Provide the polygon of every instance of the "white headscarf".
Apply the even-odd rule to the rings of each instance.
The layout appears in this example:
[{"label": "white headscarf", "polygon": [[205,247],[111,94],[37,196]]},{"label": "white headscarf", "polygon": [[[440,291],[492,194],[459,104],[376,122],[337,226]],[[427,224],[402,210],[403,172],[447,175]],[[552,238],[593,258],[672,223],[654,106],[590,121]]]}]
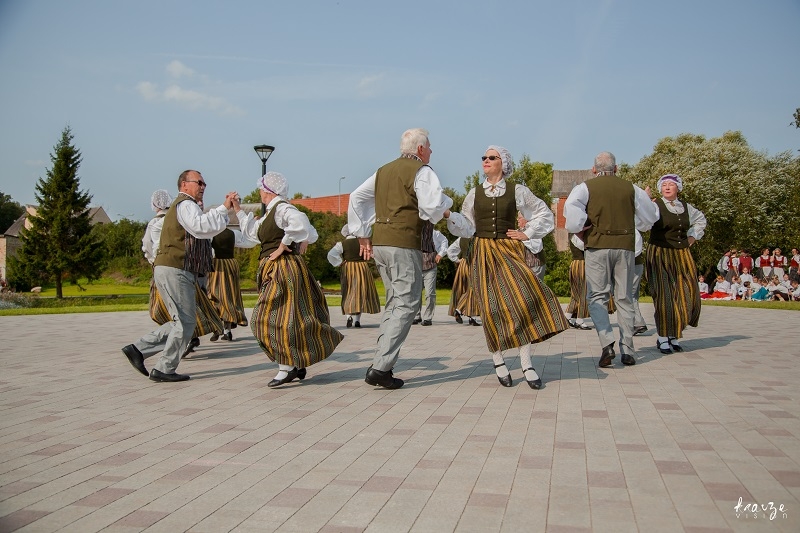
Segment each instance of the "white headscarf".
[{"label": "white headscarf", "polygon": [[257,183],[258,188],[266,192],[270,192],[279,196],[286,198],[288,193],[288,183],[285,177],[281,173],[270,171],[260,178]]},{"label": "white headscarf", "polygon": [[672,181],[676,183],[680,193],[682,191],[683,187],[682,179],[678,175],[674,174],[668,174],[663,176],[658,180],[657,184],[657,188],[659,192],[664,181]]},{"label": "white headscarf", "polygon": [[493,150],[497,151],[501,158],[502,166],[502,176],[503,178],[507,177],[511,175],[513,171],[514,165],[512,157],[509,151],[505,148],[500,146],[494,145],[490,145],[486,150]]},{"label": "white headscarf", "polygon": [[168,191],[163,189],[160,189],[153,192],[151,198],[151,208],[154,212],[158,213],[160,211],[168,209],[172,203],[173,199]]}]

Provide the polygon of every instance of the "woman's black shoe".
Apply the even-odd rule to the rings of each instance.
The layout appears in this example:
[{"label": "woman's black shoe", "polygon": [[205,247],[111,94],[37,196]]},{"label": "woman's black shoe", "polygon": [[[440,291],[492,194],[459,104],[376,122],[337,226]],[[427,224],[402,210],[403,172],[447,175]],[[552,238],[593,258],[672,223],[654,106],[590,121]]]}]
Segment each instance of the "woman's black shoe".
[{"label": "woman's black shoe", "polygon": [[678,343],[676,338],[669,338],[668,341],[670,346],[674,352],[682,352],[685,350]]},{"label": "woman's black shoe", "polygon": [[530,387],[531,388],[537,390],[541,389],[542,385],[542,382],[541,378],[531,381],[527,379],[524,372],[528,370],[536,371],[533,367],[526,368],[528,369],[523,370],[523,375],[525,379]]},{"label": "woman's black shoe", "polygon": [[[514,384],[513,383],[510,373],[504,377],[497,376],[499,381],[502,386],[506,387],[510,387]],[[505,363],[500,363],[502,364],[494,365],[495,369],[505,365]]]},{"label": "woman's black shoe", "polygon": [[300,370],[299,368],[297,375],[299,380],[301,380],[305,379],[306,375],[306,368],[301,368]]},{"label": "woman's black shoe", "polygon": [[273,379],[269,382],[267,386],[271,388],[279,386],[292,381],[298,377],[299,372],[297,368],[293,366],[292,370],[290,370],[285,378],[279,380],[277,379]]},{"label": "woman's black shoe", "polygon": [[455,320],[458,324],[462,324],[463,323],[463,319],[460,312],[458,311],[456,311],[454,312]]},{"label": "woman's black shoe", "polygon": [[665,341],[661,342],[657,341],[657,346],[662,354],[671,354],[672,352],[671,345],[669,341]]}]

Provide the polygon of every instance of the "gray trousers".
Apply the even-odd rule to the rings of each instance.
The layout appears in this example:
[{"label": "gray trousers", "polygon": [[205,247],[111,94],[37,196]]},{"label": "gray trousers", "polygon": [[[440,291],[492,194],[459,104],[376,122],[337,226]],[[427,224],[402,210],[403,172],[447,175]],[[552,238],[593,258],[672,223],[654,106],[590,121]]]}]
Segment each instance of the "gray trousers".
[{"label": "gray trousers", "polygon": [[632,295],[632,289],[634,278],[634,251],[619,249],[586,249],[585,254],[585,273],[589,313],[596,328],[602,348],[611,344],[615,341],[607,306],[612,291],[617,310],[617,320],[620,332],[619,348],[620,353],[634,355],[635,351],[633,341],[634,317],[635,313]]},{"label": "gray trousers", "polygon": [[196,324],[196,306],[195,289],[196,277],[194,273],[185,270],[164,266],[155,266],[153,276],[154,282],[166,306],[168,312],[172,319],[157,329],[145,335],[134,344],[146,359],[160,352],[159,361],[152,367],[163,373],[174,373],[178,366],[182,354],[192,337]]},{"label": "gray trousers", "polygon": [[422,254],[421,250],[376,245],[373,249],[374,258],[386,290],[386,302],[382,316],[377,346],[372,367],[380,371],[387,371],[392,369],[398,358],[400,349],[410,330],[414,317],[420,308],[422,285]]},{"label": "gray trousers", "polygon": [[432,269],[422,271],[422,284],[426,295],[423,306],[416,316],[418,318],[424,320],[432,321],[434,315],[436,304],[436,290],[437,268],[435,265]]},{"label": "gray trousers", "polygon": [[644,264],[634,264],[634,275],[632,291],[631,295],[633,300],[635,317],[634,322],[634,328],[642,327],[642,326],[646,327],[646,322],[640,310],[639,303],[640,285],[644,270]]}]

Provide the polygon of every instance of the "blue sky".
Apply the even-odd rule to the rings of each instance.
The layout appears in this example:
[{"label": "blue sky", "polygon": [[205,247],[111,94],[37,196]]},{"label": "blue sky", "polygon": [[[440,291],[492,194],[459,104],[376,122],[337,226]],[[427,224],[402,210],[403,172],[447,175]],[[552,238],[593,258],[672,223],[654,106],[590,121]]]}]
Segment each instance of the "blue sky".
[{"label": "blue sky", "polygon": [[253,191],[262,166],[252,146],[268,143],[277,147],[267,166],[286,175],[291,191],[319,197],[353,190],[378,167],[398,155],[400,133],[411,126],[429,128],[433,153],[431,164],[445,185],[462,191],[465,177],[480,170],[480,157],[489,144],[504,145],[517,161],[523,154],[563,169],[589,168],[597,151],[612,150],[620,162],[637,163],[663,137],[688,132],[715,138],[728,130],[741,130],[753,148],[773,154],[800,148],[800,131],[788,124],[800,102],[800,69],[795,65],[800,47],[800,4],[797,0],[743,1],[700,0],[668,2],[616,1],[511,1],[431,0],[421,3],[371,0],[211,1],[0,0],[0,190],[20,203],[34,203],[34,184],[51,166],[49,157],[65,126],[70,125],[82,154],[81,185],[113,218],[150,219],[149,196],[158,187],[174,191],[178,174],[187,167],[200,170],[208,183],[206,204],[219,203],[228,190]]}]

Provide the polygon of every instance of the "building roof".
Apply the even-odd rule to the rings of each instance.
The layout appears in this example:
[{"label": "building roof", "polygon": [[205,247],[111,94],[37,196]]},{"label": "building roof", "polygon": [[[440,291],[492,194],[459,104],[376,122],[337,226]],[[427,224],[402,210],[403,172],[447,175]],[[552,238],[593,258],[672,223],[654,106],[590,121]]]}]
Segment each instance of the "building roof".
[{"label": "building roof", "polygon": [[551,194],[553,198],[564,198],[568,196],[570,192],[575,186],[588,180],[595,177],[590,168],[589,170],[554,170]]},{"label": "building roof", "polygon": [[[4,236],[19,237],[20,230],[24,227],[27,228],[31,225],[27,223],[27,218],[30,216],[36,216],[38,206],[27,204],[25,207],[26,211],[3,233]],[[91,224],[93,225],[99,223],[110,223],[111,221],[103,207],[99,206],[100,207],[89,207],[88,210]]]},{"label": "building roof", "polygon": [[312,198],[293,199],[289,201],[295,205],[301,205],[314,212],[329,212],[337,215],[346,214],[349,201],[349,193],[343,193],[345,194],[318,197]]}]

